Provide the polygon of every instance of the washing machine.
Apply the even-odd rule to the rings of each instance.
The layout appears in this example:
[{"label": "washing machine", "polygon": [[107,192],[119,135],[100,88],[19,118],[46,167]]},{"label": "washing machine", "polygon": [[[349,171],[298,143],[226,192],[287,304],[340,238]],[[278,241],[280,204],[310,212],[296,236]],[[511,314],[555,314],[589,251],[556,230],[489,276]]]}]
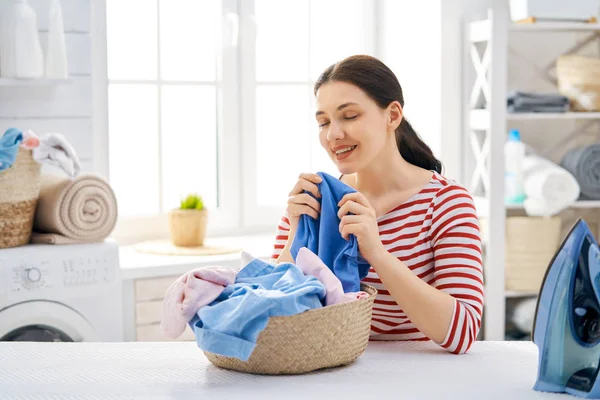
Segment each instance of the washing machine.
[{"label": "washing machine", "polygon": [[0,249],[0,341],[88,342],[93,341],[111,342],[124,340],[122,288],[117,244],[109,240],[99,243],[74,244],[62,245],[34,244],[8,249]]}]

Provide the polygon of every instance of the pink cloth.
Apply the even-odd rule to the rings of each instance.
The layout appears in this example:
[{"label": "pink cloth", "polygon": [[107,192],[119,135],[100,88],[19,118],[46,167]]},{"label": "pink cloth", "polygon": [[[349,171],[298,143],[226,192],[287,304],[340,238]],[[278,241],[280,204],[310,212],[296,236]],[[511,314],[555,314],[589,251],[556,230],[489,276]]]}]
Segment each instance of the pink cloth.
[{"label": "pink cloth", "polygon": [[199,309],[215,300],[221,293],[227,285],[234,283],[236,277],[237,271],[230,268],[215,266],[194,269],[181,276],[171,284],[166,293],[163,302],[163,311],[162,315],[161,328],[165,335],[172,339],[178,338],[185,330],[188,323]]},{"label": "pink cloth", "polygon": [[307,248],[303,247],[298,252],[296,259],[296,265],[303,271],[305,275],[312,275],[321,281],[325,286],[327,291],[326,298],[326,306],[330,305],[350,302],[361,298],[368,297],[367,293],[363,291],[344,293],[341,282],[329,268],[324,263],[317,255]]}]

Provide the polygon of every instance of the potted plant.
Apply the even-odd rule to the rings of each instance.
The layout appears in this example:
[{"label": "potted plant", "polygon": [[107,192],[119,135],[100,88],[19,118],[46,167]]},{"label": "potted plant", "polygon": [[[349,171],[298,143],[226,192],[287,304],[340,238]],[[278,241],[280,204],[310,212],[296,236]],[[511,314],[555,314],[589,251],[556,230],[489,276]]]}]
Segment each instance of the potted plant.
[{"label": "potted plant", "polygon": [[205,236],[207,221],[207,211],[204,205],[202,197],[196,194],[191,194],[180,201],[180,207],[169,212],[169,226],[172,243],[176,246],[185,247],[192,247],[203,246]]}]

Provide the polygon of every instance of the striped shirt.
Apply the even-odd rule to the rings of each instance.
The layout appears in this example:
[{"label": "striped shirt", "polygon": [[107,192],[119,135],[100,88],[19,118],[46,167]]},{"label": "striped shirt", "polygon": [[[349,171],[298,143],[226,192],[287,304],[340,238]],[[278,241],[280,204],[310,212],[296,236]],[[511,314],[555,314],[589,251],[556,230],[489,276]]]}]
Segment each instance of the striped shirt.
[{"label": "striped shirt", "polygon": [[[474,202],[468,191],[456,183],[435,172],[426,186],[418,193],[402,204],[377,219],[380,238],[387,251],[398,258],[420,278],[432,286],[451,295],[455,301],[454,311],[446,337],[439,345],[448,351],[456,354],[465,353],[476,339],[481,326],[484,292],[481,237]],[[378,293],[374,303],[370,340],[430,340],[417,329],[385,288],[373,267],[363,281],[376,288]],[[289,221],[284,215],[279,224],[274,247],[273,260],[278,258],[288,239]]]}]

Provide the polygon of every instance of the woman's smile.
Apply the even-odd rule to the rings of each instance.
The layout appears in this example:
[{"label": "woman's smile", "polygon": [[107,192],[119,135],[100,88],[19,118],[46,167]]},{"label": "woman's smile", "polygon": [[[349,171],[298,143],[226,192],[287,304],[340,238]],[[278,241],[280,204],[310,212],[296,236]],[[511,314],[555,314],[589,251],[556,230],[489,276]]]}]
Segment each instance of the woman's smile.
[{"label": "woman's smile", "polygon": [[345,159],[349,157],[354,151],[357,147],[357,145],[344,145],[340,146],[337,146],[332,149],[333,153],[334,153],[337,160],[340,161]]}]

